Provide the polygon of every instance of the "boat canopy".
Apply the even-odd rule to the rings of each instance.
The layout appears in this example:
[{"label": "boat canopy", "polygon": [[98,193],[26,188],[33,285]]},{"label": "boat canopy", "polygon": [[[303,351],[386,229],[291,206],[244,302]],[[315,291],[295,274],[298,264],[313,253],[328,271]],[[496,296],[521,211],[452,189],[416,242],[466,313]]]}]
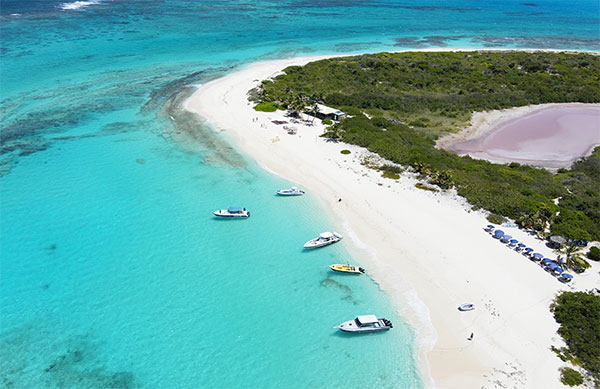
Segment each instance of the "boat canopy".
[{"label": "boat canopy", "polygon": [[330,232],[324,232],[320,234],[320,238],[327,239],[329,239],[333,237],[333,234]]},{"label": "boat canopy", "polygon": [[242,211],[242,208],[240,207],[229,207],[227,212],[238,213]]},{"label": "boat canopy", "polygon": [[362,316],[357,316],[356,320],[362,325],[366,324],[377,323],[378,321],[377,317],[374,315],[360,315]]}]

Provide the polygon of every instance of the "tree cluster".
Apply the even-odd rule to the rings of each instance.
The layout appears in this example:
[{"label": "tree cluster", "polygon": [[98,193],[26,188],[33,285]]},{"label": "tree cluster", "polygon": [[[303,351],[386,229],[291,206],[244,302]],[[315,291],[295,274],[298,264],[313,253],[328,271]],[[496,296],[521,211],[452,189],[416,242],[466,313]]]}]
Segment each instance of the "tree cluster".
[{"label": "tree cluster", "polygon": [[558,350],[565,360],[572,360],[575,364],[579,364],[590,374],[596,385],[600,385],[600,296],[595,295],[591,292],[564,292],[556,297],[551,307],[555,319],[560,325],[558,332],[565,341],[567,348]]}]

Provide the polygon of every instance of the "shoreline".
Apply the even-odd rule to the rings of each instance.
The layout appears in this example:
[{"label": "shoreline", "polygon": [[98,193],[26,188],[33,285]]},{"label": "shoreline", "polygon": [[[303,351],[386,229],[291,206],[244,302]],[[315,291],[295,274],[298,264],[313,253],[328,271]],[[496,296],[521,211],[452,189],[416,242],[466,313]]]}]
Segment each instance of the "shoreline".
[{"label": "shoreline", "polygon": [[[358,146],[329,142],[319,137],[325,127],[320,123],[295,123],[290,125],[298,128],[298,135],[289,135],[272,120],[288,120],[281,111],[269,113],[255,111],[246,94],[261,81],[279,74],[285,67],[343,55],[325,55],[259,62],[201,86],[183,103],[183,108],[199,115],[217,130],[224,131],[236,145],[265,169],[304,187],[319,199],[336,228],[349,238],[343,243],[386,293],[398,311],[416,331],[416,359],[425,387],[479,387],[497,382],[514,386],[560,386],[558,367],[565,365],[549,349],[550,345],[561,346],[563,342],[556,333],[557,327],[547,307],[560,290],[584,289],[596,281],[592,269],[568,285],[562,284],[527,259],[499,243],[481,229],[488,224],[482,212],[470,212],[468,204],[452,191],[432,193],[415,188],[416,177],[404,172],[400,180],[382,178],[378,172],[363,165],[363,158],[377,158]],[[510,227],[511,235],[546,255],[552,255],[551,250],[523,231]],[[476,311],[462,313],[457,311],[457,305],[467,301],[476,304]],[[482,50],[433,49],[428,51],[478,51]],[[351,155],[339,154],[342,149],[350,149]],[[466,340],[470,333],[474,333],[474,341]]]}]

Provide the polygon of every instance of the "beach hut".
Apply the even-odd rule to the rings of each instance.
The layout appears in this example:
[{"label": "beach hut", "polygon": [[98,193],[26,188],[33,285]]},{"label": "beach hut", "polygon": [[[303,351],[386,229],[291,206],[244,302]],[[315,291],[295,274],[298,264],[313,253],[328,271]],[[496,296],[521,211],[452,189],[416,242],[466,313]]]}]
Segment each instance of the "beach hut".
[{"label": "beach hut", "polygon": [[329,107],[322,104],[317,104],[317,111],[313,114],[318,118],[323,119],[327,118],[332,120],[339,121],[343,119],[347,116],[346,113],[334,108]]}]

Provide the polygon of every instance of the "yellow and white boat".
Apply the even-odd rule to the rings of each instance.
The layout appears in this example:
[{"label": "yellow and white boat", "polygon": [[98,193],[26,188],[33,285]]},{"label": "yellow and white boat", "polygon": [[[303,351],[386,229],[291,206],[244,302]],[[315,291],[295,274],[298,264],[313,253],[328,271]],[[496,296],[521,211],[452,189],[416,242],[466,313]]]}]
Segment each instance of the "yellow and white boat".
[{"label": "yellow and white boat", "polygon": [[364,273],[365,271],[366,270],[361,267],[347,264],[333,264],[328,267],[332,270],[339,272],[358,274]]}]

